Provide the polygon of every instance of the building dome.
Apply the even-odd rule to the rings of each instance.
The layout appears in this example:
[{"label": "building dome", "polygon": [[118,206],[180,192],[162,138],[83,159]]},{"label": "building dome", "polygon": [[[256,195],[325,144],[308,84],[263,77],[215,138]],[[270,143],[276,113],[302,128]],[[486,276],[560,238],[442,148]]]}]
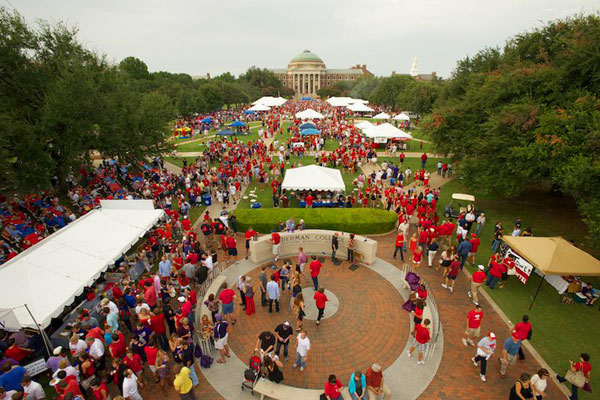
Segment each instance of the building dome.
[{"label": "building dome", "polygon": [[314,62],[323,63],[322,59],[310,51],[308,50],[304,50],[303,52],[299,54],[290,61],[290,63],[301,62]]}]

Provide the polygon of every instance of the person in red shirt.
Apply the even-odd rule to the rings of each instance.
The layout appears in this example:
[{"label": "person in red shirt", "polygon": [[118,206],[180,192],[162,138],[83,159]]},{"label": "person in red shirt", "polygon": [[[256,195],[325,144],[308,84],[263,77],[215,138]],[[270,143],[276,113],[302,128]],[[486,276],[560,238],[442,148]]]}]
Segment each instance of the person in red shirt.
[{"label": "person in red shirt", "polygon": [[321,261],[317,259],[316,256],[311,256],[311,263],[309,264],[309,268],[311,272],[311,276],[314,286],[316,292],[319,288],[318,283],[318,276],[322,267]]},{"label": "person in red shirt", "polygon": [[306,207],[308,208],[312,208],[314,199],[314,198],[310,192],[306,198],[305,197]]},{"label": "person in red shirt", "polygon": [[465,337],[462,338],[462,342],[464,346],[470,345],[475,347],[475,344],[473,340],[479,337],[480,333],[481,324],[483,316],[483,312],[481,306],[478,304],[476,304],[474,309],[470,311],[467,317],[467,326],[465,332]]},{"label": "person in red shirt", "polygon": [[111,398],[110,393],[107,387],[105,382],[103,382],[98,378],[94,378],[91,382],[90,384],[94,398],[96,400],[107,400]]},{"label": "person in red shirt", "polygon": [[124,365],[128,368],[132,370],[137,377],[139,382],[144,383],[142,374],[143,372],[143,362],[141,358],[138,354],[134,353],[132,349],[128,349],[126,353],[125,357],[123,357],[122,361]]},{"label": "person in red shirt", "polygon": [[249,227],[247,231],[246,231],[244,235],[245,237],[245,242],[246,254],[245,258],[248,259],[250,252],[249,253],[250,244],[250,240],[254,237],[258,235],[256,231],[251,227]]},{"label": "person in red shirt", "polygon": [[156,291],[153,283],[149,282],[145,282],[144,285],[145,286],[144,293],[144,297],[147,304],[151,307],[155,307],[157,303],[157,300]]},{"label": "person in red shirt", "polygon": [[[516,324],[511,332],[518,334],[517,335],[522,342],[526,340],[530,339],[530,335],[532,328],[531,324],[529,321],[529,316],[523,314],[522,321]],[[521,346],[519,350],[518,356],[521,361],[525,359],[525,357]]]},{"label": "person in red shirt", "polygon": [[[237,320],[233,317],[234,307],[234,299],[236,295],[233,289],[225,287],[227,286],[224,283],[224,288],[219,294],[218,299],[222,306],[222,313],[229,324],[234,325]],[[234,287],[238,284],[235,282],[231,285]]]},{"label": "person in red shirt", "polygon": [[471,236],[472,237],[470,241],[472,248],[470,254],[472,257],[472,262],[474,266],[475,264],[476,254],[478,250],[479,244],[480,246],[480,241],[476,234],[472,233]]},{"label": "person in red shirt", "polygon": [[461,268],[460,261],[458,261],[458,256],[454,256],[454,258],[449,267],[446,275],[445,282],[441,286],[446,289],[450,290],[452,293],[454,287],[455,281]]},{"label": "person in red shirt", "polygon": [[278,232],[272,231],[271,233],[271,237],[270,242],[273,244],[272,251],[274,257],[274,261],[277,262],[279,258],[279,250],[281,238]]},{"label": "person in red shirt", "polygon": [[486,274],[485,274],[483,265],[479,265],[477,271],[472,274],[471,279],[471,288],[468,292],[468,296],[471,297],[474,304],[478,304],[478,291],[480,286],[482,285],[486,278]]},{"label": "person in red shirt", "polygon": [[418,360],[418,364],[420,365],[424,364],[423,357],[424,353],[431,338],[430,333],[428,327],[430,324],[430,319],[425,319],[422,324],[415,325],[414,332],[414,341],[412,346],[407,352],[408,357],[411,357],[417,346],[419,347]]},{"label": "person in red shirt", "polygon": [[160,308],[156,307],[151,314],[150,321],[150,327],[154,334],[160,346],[164,351],[168,351],[169,347],[168,340],[166,334],[166,329],[167,327],[165,317]]},{"label": "person in red shirt", "polygon": [[15,339],[9,339],[10,346],[6,350],[4,354],[7,358],[11,358],[20,363],[22,361],[33,354],[33,351],[29,349],[21,347],[16,344]]},{"label": "person in red shirt", "polygon": [[[585,353],[580,353],[580,362],[574,362],[569,359],[570,365],[569,371],[574,372],[581,371],[585,379],[588,383],[590,378],[590,373],[592,368],[589,362],[590,358],[589,354]],[[571,395],[567,398],[571,399],[576,400],[578,399],[578,387],[571,383]],[[568,380],[564,377],[557,374],[555,376],[557,380],[561,383],[565,382]]]},{"label": "person in red shirt", "polygon": [[417,247],[414,252],[412,257],[413,267],[416,269],[420,267],[420,265],[422,257],[422,252],[421,247]]},{"label": "person in red shirt", "polygon": [[109,351],[113,359],[120,359],[126,352],[126,345],[124,335],[120,331],[116,330],[112,332],[112,342],[109,346]]},{"label": "person in red shirt", "polygon": [[81,392],[76,378],[74,379],[66,379],[62,380],[57,384],[56,389],[59,395],[57,398],[58,400],[62,400],[66,394],[70,392],[75,396],[79,396],[83,398],[83,396]]},{"label": "person in red shirt", "polygon": [[504,265],[505,269],[504,273],[503,273],[499,288],[503,288],[507,279],[508,279],[508,272],[511,271],[514,273],[515,263],[514,258],[510,255],[508,255],[503,259],[502,264]]},{"label": "person in red shirt", "polygon": [[315,302],[318,310],[318,317],[316,323],[317,327],[318,326],[320,325],[320,321],[323,317],[326,303],[328,300],[323,287],[319,287],[317,291],[315,292],[314,297]]},{"label": "person in red shirt", "polygon": [[227,236],[225,240],[225,246],[226,244],[228,262],[233,262],[237,261],[237,254],[238,256],[237,247],[237,243],[233,232],[230,232]]},{"label": "person in red shirt", "polygon": [[328,400],[336,400],[343,399],[341,392],[342,387],[343,389],[343,384],[338,380],[336,376],[332,374],[328,377],[328,381],[326,382],[324,390]]},{"label": "person in red shirt", "polygon": [[396,237],[395,246],[395,250],[393,254],[393,258],[396,258],[396,255],[398,251],[400,251],[401,259],[404,262],[403,249],[405,239],[403,234],[402,231],[399,231]]},{"label": "person in red shirt", "polygon": [[488,272],[487,278],[485,283],[490,289],[494,289],[496,284],[502,277],[502,276],[506,271],[506,267],[502,264],[495,261],[491,261],[491,266]]}]

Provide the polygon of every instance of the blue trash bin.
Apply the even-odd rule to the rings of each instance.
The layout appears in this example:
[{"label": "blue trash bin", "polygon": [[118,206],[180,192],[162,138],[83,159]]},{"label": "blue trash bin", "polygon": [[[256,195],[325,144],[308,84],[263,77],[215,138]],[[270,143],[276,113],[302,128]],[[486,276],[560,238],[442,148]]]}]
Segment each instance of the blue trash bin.
[{"label": "blue trash bin", "polygon": [[202,197],[202,203],[206,206],[210,206],[212,203],[212,199],[210,194],[203,194]]}]

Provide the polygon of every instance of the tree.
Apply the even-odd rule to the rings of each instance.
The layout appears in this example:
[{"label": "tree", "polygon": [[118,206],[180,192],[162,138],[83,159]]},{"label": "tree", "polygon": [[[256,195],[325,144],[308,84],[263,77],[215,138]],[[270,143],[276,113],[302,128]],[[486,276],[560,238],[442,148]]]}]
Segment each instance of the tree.
[{"label": "tree", "polygon": [[516,196],[529,186],[544,184],[553,189],[567,192],[573,196],[593,238],[600,239],[600,116],[600,54],[597,50],[597,44],[600,40],[600,16],[590,15],[554,21],[539,29],[518,35],[507,42],[503,50],[486,48],[474,57],[459,61],[451,79],[443,88],[424,127],[439,152],[459,160],[460,171],[469,187],[508,197]]},{"label": "tree", "polygon": [[2,155],[0,163],[4,175],[13,183],[26,187],[46,187],[51,176],[56,175],[64,191],[68,175],[77,171],[81,165],[89,163],[91,150],[98,150],[107,155],[130,161],[141,160],[148,156],[161,154],[166,148],[167,123],[175,116],[167,98],[157,93],[140,93],[130,74],[108,64],[104,58],[85,49],[76,39],[76,30],[59,23],[53,26],[41,20],[36,29],[27,25],[18,13],[0,8],[0,110]]},{"label": "tree", "polygon": [[412,77],[403,75],[396,75],[389,77],[380,79],[376,87],[372,92],[368,99],[371,103],[395,107],[398,94],[406,89],[413,79]]},{"label": "tree", "polygon": [[409,110],[420,115],[431,113],[432,108],[438,97],[441,90],[441,85],[440,81],[435,81],[431,82],[412,80],[403,91],[398,94],[396,101],[396,107],[401,110]]},{"label": "tree", "polygon": [[122,60],[119,65],[119,69],[124,72],[128,74],[135,79],[150,79],[151,77],[146,64],[141,60],[137,58],[131,56]]}]

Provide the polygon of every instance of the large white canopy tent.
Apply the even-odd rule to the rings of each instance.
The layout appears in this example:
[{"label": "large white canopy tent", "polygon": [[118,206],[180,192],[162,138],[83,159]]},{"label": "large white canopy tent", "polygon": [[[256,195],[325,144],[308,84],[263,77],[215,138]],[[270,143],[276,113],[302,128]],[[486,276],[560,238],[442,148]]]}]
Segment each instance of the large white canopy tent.
[{"label": "large white canopy tent", "polygon": [[312,109],[306,109],[306,110],[299,112],[295,114],[296,118],[303,119],[323,119],[324,117],[323,115],[316,111]]},{"label": "large white canopy tent", "polygon": [[270,107],[278,107],[284,104],[287,100],[281,97],[264,96],[252,103],[254,105],[259,105],[257,104],[264,105]]},{"label": "large white canopy tent", "polygon": [[[76,297],[83,292],[84,287],[92,285],[102,273],[128,250],[163,216],[164,211],[154,209],[152,200],[101,200],[101,208],[90,212],[20,254],[0,267],[0,322],[5,324],[4,329],[14,331],[26,327],[37,329],[36,321],[42,329],[48,327],[52,319],[60,315],[66,306],[72,303]],[[35,320],[29,314],[28,307]]]},{"label": "large white canopy tent", "polygon": [[378,119],[385,120],[390,119],[390,115],[384,112],[381,112],[373,117],[373,119]]},{"label": "large white canopy tent", "polygon": [[355,124],[355,127],[362,130],[372,128],[377,126],[368,121],[363,120]]},{"label": "large white canopy tent", "polygon": [[248,111],[269,111],[270,109],[270,107],[262,104],[257,104],[248,109]]},{"label": "large white canopy tent", "polygon": [[403,131],[388,123],[383,124],[374,126],[369,128],[363,129],[363,132],[366,137],[373,138],[398,139],[407,140],[412,139],[412,135]]},{"label": "large white canopy tent", "polygon": [[409,121],[410,119],[410,117],[404,113],[401,113],[392,118],[395,120],[405,121]]},{"label": "large white canopy tent", "polygon": [[370,112],[374,111],[373,109],[369,107],[362,103],[353,103],[355,104],[350,104],[347,108],[352,111],[357,112]]},{"label": "large white canopy tent", "polygon": [[331,106],[336,107],[346,107],[353,104],[368,104],[367,100],[358,99],[354,99],[350,97],[332,97],[326,100]]},{"label": "large white canopy tent", "polygon": [[288,190],[316,190],[339,191],[345,191],[345,184],[342,178],[341,173],[338,169],[328,168],[315,165],[300,167],[287,170],[281,188]]}]

